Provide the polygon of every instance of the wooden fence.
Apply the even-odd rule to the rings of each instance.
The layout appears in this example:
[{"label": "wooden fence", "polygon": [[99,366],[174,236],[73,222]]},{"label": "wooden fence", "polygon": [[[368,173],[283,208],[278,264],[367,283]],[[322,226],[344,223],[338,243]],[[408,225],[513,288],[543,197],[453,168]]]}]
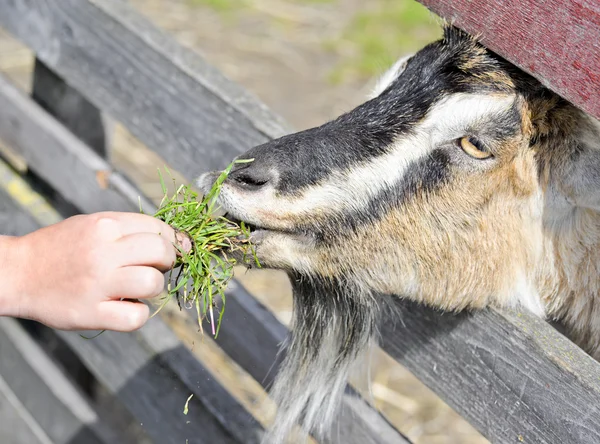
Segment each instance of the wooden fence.
[{"label": "wooden fence", "polygon": [[[32,173],[21,180],[4,162],[0,164],[0,180],[26,188],[29,179],[56,203],[58,211],[0,192],[0,222],[3,233],[20,235],[74,213],[107,210],[137,211],[140,192],[107,158],[108,139],[103,117],[105,113],[124,124],[138,139],[165,158],[190,181],[199,171],[222,167],[233,157],[251,147],[292,130],[260,102],[194,54],[176,44],[120,0],[11,0],[0,3],[0,26],[31,48],[37,56],[32,96],[27,96],[0,75],[0,138],[22,155]],[[78,336],[8,319],[0,319],[0,425],[0,442],[65,443],[258,443],[264,428],[180,340],[167,321],[158,317],[133,334],[106,333],[89,342]],[[488,310],[472,314],[446,315],[406,302],[398,302],[403,320],[384,327],[384,350],[414,373],[492,442],[587,443],[600,442],[600,366],[551,326],[525,313]],[[469,31],[480,34],[485,43],[591,113],[600,117],[599,29],[600,6],[579,0],[571,8],[549,0],[570,17],[549,16],[564,36],[579,36],[570,57],[557,64],[548,54],[556,54],[556,39],[538,40],[535,33],[544,26],[535,2],[512,2],[511,8],[519,11],[510,24],[524,31],[514,35],[500,31],[499,26],[482,27],[484,11],[475,9],[476,4],[507,11],[494,1],[426,0],[425,4]],[[278,346],[287,331],[270,312],[235,282],[228,291],[228,304],[218,344],[246,372],[265,387],[272,381]],[[335,443],[408,443],[407,439],[349,388],[345,396],[343,414],[337,418]],[[192,393],[188,416],[182,415],[183,404]],[[149,212],[153,204],[142,196],[144,208]],[[574,88],[565,79],[578,79]],[[576,23],[576,32],[565,28]]]}]

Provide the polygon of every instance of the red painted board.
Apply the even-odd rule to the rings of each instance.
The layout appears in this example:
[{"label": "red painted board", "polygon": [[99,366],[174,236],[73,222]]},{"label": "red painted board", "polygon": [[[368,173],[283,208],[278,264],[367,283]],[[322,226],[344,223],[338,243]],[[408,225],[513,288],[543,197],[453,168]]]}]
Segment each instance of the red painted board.
[{"label": "red painted board", "polygon": [[438,15],[473,35],[480,36],[479,40],[486,46],[537,78],[546,86],[600,120],[600,0],[418,0]]}]

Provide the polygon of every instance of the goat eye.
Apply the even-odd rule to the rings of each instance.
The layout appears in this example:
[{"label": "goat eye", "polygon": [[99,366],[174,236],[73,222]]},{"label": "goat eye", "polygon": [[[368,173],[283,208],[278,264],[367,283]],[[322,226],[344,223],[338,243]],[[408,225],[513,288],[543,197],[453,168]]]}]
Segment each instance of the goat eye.
[{"label": "goat eye", "polygon": [[463,137],[458,140],[458,144],[463,151],[472,157],[478,159],[486,159],[492,157],[492,153],[488,150],[482,142],[476,138],[472,136]]}]

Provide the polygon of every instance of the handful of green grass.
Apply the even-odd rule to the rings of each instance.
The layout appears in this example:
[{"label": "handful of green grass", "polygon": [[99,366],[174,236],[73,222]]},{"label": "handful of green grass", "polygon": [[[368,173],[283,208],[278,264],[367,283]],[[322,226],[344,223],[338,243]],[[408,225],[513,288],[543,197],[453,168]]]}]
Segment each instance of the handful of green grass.
[{"label": "handful of green grass", "polygon": [[[226,303],[225,289],[233,274],[233,268],[238,262],[227,254],[236,251],[241,251],[244,258],[250,253],[259,267],[250,239],[250,231],[243,223],[237,224],[221,216],[215,216],[216,202],[223,183],[236,163],[245,163],[251,160],[233,162],[221,173],[209,193],[201,198],[188,185],[179,185],[173,194],[169,195],[162,175],[159,169],[160,182],[164,196],[154,216],[172,226],[178,235],[179,240],[177,261],[169,276],[168,294],[157,312],[170,300],[175,298],[180,307],[196,308],[200,330],[204,319],[210,321],[213,337],[218,335]],[[182,241],[188,242],[187,248],[182,247]],[[174,281],[173,279],[174,270],[178,268]],[[216,302],[220,298],[220,308]]]}]

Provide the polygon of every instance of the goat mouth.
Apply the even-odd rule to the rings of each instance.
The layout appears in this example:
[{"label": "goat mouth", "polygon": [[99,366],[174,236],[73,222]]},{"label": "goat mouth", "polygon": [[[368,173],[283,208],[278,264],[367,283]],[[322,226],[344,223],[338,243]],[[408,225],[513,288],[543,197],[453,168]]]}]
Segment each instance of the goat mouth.
[{"label": "goat mouth", "polygon": [[243,225],[248,231],[250,235],[250,241],[254,242],[259,240],[263,236],[268,233],[277,233],[291,235],[299,234],[290,230],[278,229],[270,227],[250,223],[244,220],[240,219],[231,213],[226,212],[223,217],[233,223],[239,226]]},{"label": "goat mouth", "polygon": [[234,224],[240,226],[244,226],[250,234],[251,238],[257,233],[263,231],[274,231],[267,228],[246,222],[236,217],[230,213],[225,213],[222,217]]}]

